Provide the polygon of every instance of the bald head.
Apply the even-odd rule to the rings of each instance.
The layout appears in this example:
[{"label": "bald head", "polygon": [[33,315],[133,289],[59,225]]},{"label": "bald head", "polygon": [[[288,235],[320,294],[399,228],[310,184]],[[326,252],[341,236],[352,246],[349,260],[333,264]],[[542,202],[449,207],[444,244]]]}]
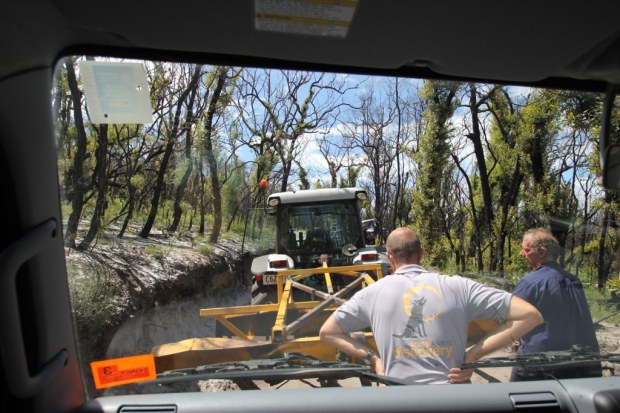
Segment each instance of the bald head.
[{"label": "bald head", "polygon": [[416,233],[412,230],[408,228],[402,227],[394,230],[390,233],[386,241],[386,247],[387,251],[392,257],[397,266],[409,264],[418,264],[423,256],[423,249],[420,241]]}]

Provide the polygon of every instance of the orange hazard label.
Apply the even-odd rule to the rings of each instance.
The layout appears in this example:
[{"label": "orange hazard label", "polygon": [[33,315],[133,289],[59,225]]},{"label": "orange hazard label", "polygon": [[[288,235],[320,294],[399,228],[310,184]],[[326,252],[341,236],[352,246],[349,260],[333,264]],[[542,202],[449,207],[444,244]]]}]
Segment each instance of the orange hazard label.
[{"label": "orange hazard label", "polygon": [[95,387],[98,389],[143,381],[154,380],[156,376],[154,357],[152,354],[142,355],[92,362],[91,368],[95,383]]}]

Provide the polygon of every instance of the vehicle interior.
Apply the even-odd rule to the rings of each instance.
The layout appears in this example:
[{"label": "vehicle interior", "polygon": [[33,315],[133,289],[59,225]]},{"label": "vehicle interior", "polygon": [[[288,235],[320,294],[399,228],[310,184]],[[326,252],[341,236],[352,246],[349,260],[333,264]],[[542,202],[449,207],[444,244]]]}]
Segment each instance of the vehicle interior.
[{"label": "vehicle interior", "polygon": [[[4,0],[0,5],[0,181],[4,189],[0,236],[0,411],[41,412],[307,412],[508,412],[620,412],[620,377],[612,375],[597,378],[454,385],[408,385],[367,375],[377,385],[324,387],[267,391],[256,388],[240,391],[189,391],[165,384],[177,380],[169,377],[154,383],[101,391],[88,366],[99,360],[84,350],[76,321],[75,287],[69,285],[68,272],[74,270],[73,249],[67,246],[66,172],[54,95],[72,63],[85,76],[88,62],[138,62],[147,69],[148,87],[155,91],[157,70],[171,74],[178,65],[312,72],[345,76],[430,80],[504,86],[526,91],[535,88],[596,94],[603,107],[593,140],[597,149],[588,161],[602,199],[620,188],[620,137],[615,100],[620,82],[620,2],[589,0],[499,2],[495,1],[247,0],[227,0],[159,2],[131,1],[88,2],[73,0]],[[94,103],[82,112],[93,135],[115,125],[147,123],[124,117],[132,103],[120,102],[123,110],[115,114],[102,107],[102,114],[114,118],[97,122]],[[107,359],[129,355],[121,350],[107,353]],[[614,258],[607,258],[609,272],[616,271]],[[162,118],[172,118],[172,112],[154,112]],[[132,332],[122,340],[140,340]],[[91,233],[94,244],[104,240]],[[99,94],[110,92],[100,84]],[[118,180],[116,191],[125,186]]]}]

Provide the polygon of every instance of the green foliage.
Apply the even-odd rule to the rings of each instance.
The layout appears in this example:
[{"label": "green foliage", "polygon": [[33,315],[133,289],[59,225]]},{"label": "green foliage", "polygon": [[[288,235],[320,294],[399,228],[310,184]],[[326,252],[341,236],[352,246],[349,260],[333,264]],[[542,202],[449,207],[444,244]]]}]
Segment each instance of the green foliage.
[{"label": "green foliage", "polygon": [[146,253],[154,257],[157,261],[162,262],[163,262],[165,258],[169,255],[169,251],[165,248],[157,245],[150,244],[145,247],[145,253]]},{"label": "green foliage", "polygon": [[169,227],[173,219],[174,201],[173,199],[166,199],[160,206],[158,210],[158,214],[155,220],[154,227],[158,229],[165,228]]},{"label": "green foliage", "polygon": [[427,243],[423,244],[426,245],[425,250],[426,251],[425,262],[434,267],[449,268],[453,264],[451,263],[452,253],[448,240],[440,235],[439,235],[434,243],[431,244]]},{"label": "green foliage", "polygon": [[191,159],[183,158],[179,165],[178,165],[174,174],[173,173],[174,180],[173,178],[173,183],[175,187],[179,186],[183,177],[187,170],[187,169],[191,167]]},{"label": "green foliage", "polygon": [[310,183],[308,179],[308,174],[306,170],[301,163],[296,161],[297,166],[299,171],[298,176],[300,181],[299,188],[301,190],[309,189],[310,187]]},{"label": "green foliage", "polygon": [[593,321],[596,322],[601,319],[605,318],[605,322],[612,323],[620,323],[620,315],[616,315],[609,317],[610,316],[618,311],[616,304],[610,301],[610,291],[605,291],[601,292],[596,288],[592,286],[585,286],[584,289],[589,306]]},{"label": "green foliage", "polygon": [[362,170],[362,166],[349,166],[346,168],[346,172],[339,177],[339,187],[343,188],[350,187],[354,187],[358,186],[358,179]]},{"label": "green foliage", "polygon": [[588,255],[596,255],[597,252],[599,248],[600,243],[598,239],[593,239],[591,240],[585,244],[585,246],[583,250],[583,254]]},{"label": "green foliage", "polygon": [[620,296],[620,277],[616,276],[613,277],[608,279],[606,283],[607,290],[611,293],[619,294]]},{"label": "green foliage", "polygon": [[527,273],[531,270],[528,266],[526,261],[521,257],[517,256],[516,255],[510,259],[506,260],[504,270],[504,278],[505,278],[514,284]]},{"label": "green foliage", "polygon": [[600,110],[602,106],[601,96],[593,93],[566,91],[560,93],[560,107],[563,111],[566,122],[576,129],[583,130],[589,130],[598,126],[601,114]]},{"label": "green foliage", "polygon": [[247,191],[244,179],[245,178],[241,167],[237,167],[233,171],[230,176],[221,189],[223,214],[224,214],[224,220],[228,221],[232,218],[232,214],[239,209],[239,203],[243,201],[243,194]]},{"label": "green foliage", "polygon": [[239,235],[243,235],[243,233],[245,229],[245,221],[239,220],[235,220],[231,225],[229,233],[224,233],[223,236]]},{"label": "green foliage", "polygon": [[549,155],[550,148],[552,139],[558,131],[559,125],[558,119],[559,113],[559,107],[556,93],[543,90],[532,93],[528,105],[523,108],[521,121],[519,127],[519,144],[525,170],[529,173],[536,185],[540,186],[538,190],[545,193],[545,179],[549,169],[549,162],[553,160]]},{"label": "green foliage", "polygon": [[213,226],[214,220],[214,219],[213,215],[206,215],[205,218],[205,222],[206,230],[208,230],[208,228]]},{"label": "green foliage", "polygon": [[515,267],[510,269],[509,271],[505,271],[503,279],[504,278],[510,285],[515,286],[519,282],[522,277],[530,271],[527,267],[526,265],[524,269],[522,269],[515,265]]},{"label": "green foliage", "polygon": [[198,246],[197,246],[196,250],[201,254],[207,257],[209,257],[213,252],[213,247],[210,245],[206,244],[202,244]]},{"label": "green foliage", "polygon": [[72,264],[67,265],[69,288],[73,310],[79,330],[78,334],[91,339],[98,339],[108,327],[114,323],[118,306],[115,301],[124,294],[110,282],[110,269],[96,262],[90,262],[79,266]]},{"label": "green foliage", "polygon": [[61,208],[61,217],[64,219],[66,219],[70,214],[72,210],[71,206],[70,204],[65,202],[61,202],[60,206]]},{"label": "green foliage", "polygon": [[422,98],[427,104],[427,108],[423,113],[423,117],[426,123],[426,128],[420,140],[418,153],[413,156],[418,166],[418,175],[417,186],[413,192],[412,211],[412,221],[427,246],[428,262],[436,265],[444,260],[446,255],[445,248],[442,244],[441,240],[443,229],[443,220],[440,209],[436,207],[441,202],[443,182],[449,177],[449,171],[446,167],[450,152],[448,141],[451,134],[451,124],[450,120],[456,107],[455,94],[459,87],[458,83],[435,81],[425,81],[420,93]]}]

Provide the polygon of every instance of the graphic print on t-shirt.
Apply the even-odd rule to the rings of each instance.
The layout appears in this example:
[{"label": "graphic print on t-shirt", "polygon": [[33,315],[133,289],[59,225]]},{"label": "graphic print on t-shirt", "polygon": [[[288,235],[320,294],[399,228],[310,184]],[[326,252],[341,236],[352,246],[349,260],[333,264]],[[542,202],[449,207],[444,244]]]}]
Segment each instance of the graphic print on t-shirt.
[{"label": "graphic print on t-shirt", "polygon": [[426,337],[425,323],[433,320],[438,316],[438,312],[426,317],[424,315],[424,307],[427,302],[427,298],[421,294],[423,290],[431,291],[436,297],[436,299],[442,300],[442,297],[435,287],[427,285],[423,285],[410,288],[403,296],[403,307],[409,318],[405,327],[401,335],[394,335],[395,337],[414,338],[421,338]]},{"label": "graphic print on t-shirt", "polygon": [[[443,297],[434,286],[425,285],[410,288],[403,296],[403,308],[408,317],[406,324],[402,328],[402,334],[394,334],[393,337],[397,339],[395,342],[394,355],[398,357],[402,356],[406,357],[419,356],[423,357],[433,355],[451,357],[453,347],[452,343],[444,342],[439,343],[427,338],[427,324],[430,323],[439,316],[439,311],[437,310],[430,314],[428,308],[429,301],[444,301]],[[432,307],[437,308],[437,304]]]},{"label": "graphic print on t-shirt", "polygon": [[405,338],[418,337],[426,337],[426,331],[424,327],[424,323],[423,310],[426,299],[425,297],[423,297],[411,301],[410,314],[404,333],[400,336]]}]

